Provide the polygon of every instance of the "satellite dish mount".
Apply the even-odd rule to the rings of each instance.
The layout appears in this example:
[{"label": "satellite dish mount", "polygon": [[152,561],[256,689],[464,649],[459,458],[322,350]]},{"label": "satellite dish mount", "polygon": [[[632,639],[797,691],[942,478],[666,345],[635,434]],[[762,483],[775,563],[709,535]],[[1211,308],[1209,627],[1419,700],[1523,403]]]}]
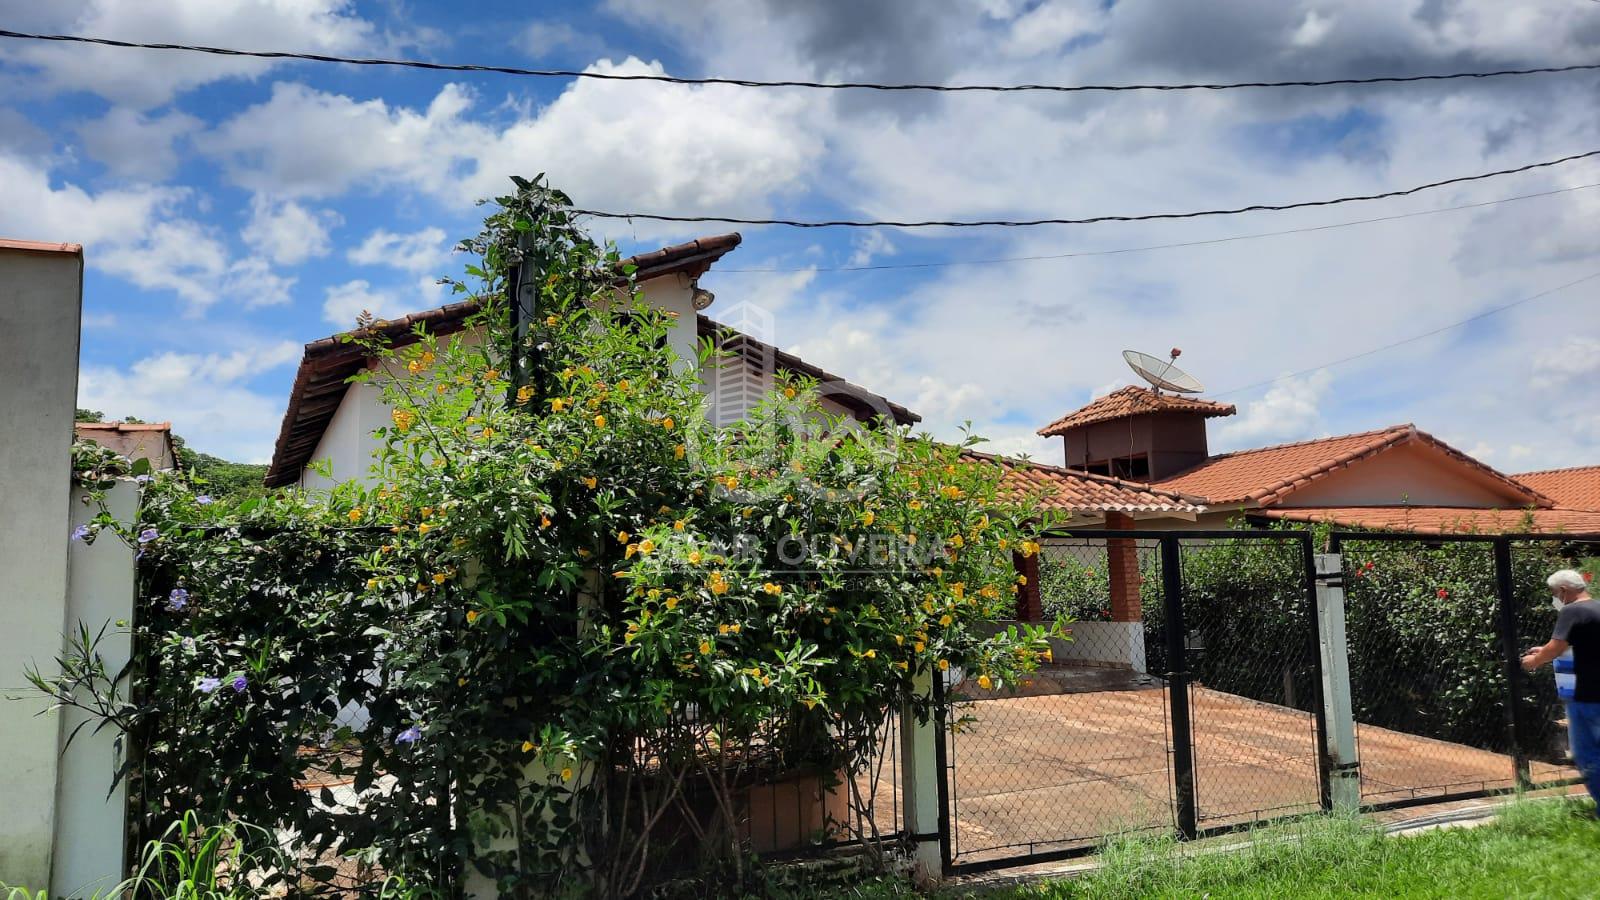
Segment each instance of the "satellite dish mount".
[{"label": "satellite dish mount", "polygon": [[1133,371],[1150,384],[1158,395],[1163,389],[1180,394],[1193,394],[1202,392],[1204,388],[1199,381],[1176,366],[1176,360],[1181,354],[1181,348],[1172,348],[1167,359],[1133,350],[1124,350],[1122,356]]}]

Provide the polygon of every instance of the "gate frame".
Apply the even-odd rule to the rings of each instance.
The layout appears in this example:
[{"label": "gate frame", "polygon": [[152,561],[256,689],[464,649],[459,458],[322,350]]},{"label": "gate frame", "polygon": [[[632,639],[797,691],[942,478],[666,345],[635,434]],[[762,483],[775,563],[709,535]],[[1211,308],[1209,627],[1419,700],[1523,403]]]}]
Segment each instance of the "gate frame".
[{"label": "gate frame", "polygon": [[[1169,671],[1164,673],[1173,803],[1175,836],[1186,841],[1245,831],[1271,821],[1293,817],[1301,813],[1201,828],[1199,824],[1195,769],[1193,723],[1189,716],[1190,682],[1183,612],[1182,545],[1184,541],[1247,540],[1298,544],[1302,557],[1301,575],[1309,614],[1309,656],[1315,683],[1321,685],[1320,626],[1317,614],[1315,533],[1308,529],[1237,530],[1233,529],[1057,529],[1040,533],[1039,539],[1060,538],[1091,540],[1131,539],[1156,542],[1162,559],[1163,599]],[[956,763],[947,744],[951,737],[946,713],[949,707],[942,679],[934,679],[938,791],[940,800],[939,841],[943,873],[946,877],[1042,863],[1090,855],[1099,848],[1096,843],[971,862],[958,862],[954,859],[955,797],[952,781]],[[1320,693],[1313,709],[1319,780],[1318,804],[1324,811],[1332,809],[1329,759],[1326,748],[1325,698]]]}]

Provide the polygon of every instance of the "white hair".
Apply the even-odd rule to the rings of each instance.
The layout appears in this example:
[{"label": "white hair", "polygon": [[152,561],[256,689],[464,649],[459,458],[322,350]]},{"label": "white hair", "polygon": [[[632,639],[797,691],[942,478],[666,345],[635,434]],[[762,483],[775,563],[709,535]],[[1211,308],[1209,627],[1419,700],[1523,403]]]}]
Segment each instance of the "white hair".
[{"label": "white hair", "polygon": [[1547,579],[1547,585],[1553,589],[1570,589],[1584,592],[1589,585],[1578,571],[1571,569],[1562,569],[1551,574]]}]

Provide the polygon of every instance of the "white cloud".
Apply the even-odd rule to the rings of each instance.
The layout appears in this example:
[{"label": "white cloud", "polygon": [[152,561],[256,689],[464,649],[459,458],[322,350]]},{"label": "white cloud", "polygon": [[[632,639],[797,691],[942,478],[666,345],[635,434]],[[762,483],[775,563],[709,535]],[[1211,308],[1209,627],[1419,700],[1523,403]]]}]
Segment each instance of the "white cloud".
[{"label": "white cloud", "polygon": [[166,352],[141,358],[126,368],[100,365],[85,365],[79,376],[79,405],[120,416],[132,415],[155,421],[171,421],[175,432],[183,436],[195,449],[239,461],[265,461],[281,420],[281,397],[265,395],[248,387],[249,380],[298,359],[302,348],[294,342],[260,342],[230,353],[195,354]]},{"label": "white cloud", "polygon": [[1324,16],[1315,10],[1311,10],[1306,13],[1304,18],[1291,37],[1290,43],[1297,48],[1306,48],[1313,47],[1321,43],[1327,36],[1332,27],[1333,21],[1330,17]]},{"label": "white cloud", "polygon": [[[329,197],[357,188],[403,186],[458,207],[506,191],[509,175],[547,173],[552,183],[572,192],[580,206],[613,210],[759,214],[771,211],[773,198],[805,189],[804,178],[823,154],[823,139],[806,120],[809,100],[792,95],[675,85],[651,85],[648,115],[641,115],[639,91],[619,83],[582,81],[570,85],[549,105],[500,129],[468,118],[474,99],[465,86],[447,84],[423,110],[394,106],[378,99],[364,101],[295,84],[275,84],[271,99],[234,115],[199,142],[205,151],[219,159],[232,181],[254,191],[278,196]],[[616,73],[662,72],[661,65],[630,59],[622,63],[597,62],[591,70]],[[633,232],[668,233],[640,223]]]},{"label": "white cloud", "polygon": [[[40,4],[33,17],[36,27],[54,31],[124,39],[259,49],[287,49],[343,55],[370,45],[376,38],[373,25],[355,14],[353,0],[233,0],[221,6],[213,0],[91,0],[87,2]],[[178,52],[138,50],[70,44],[26,44],[0,48],[0,57],[37,67],[49,85],[58,90],[86,90],[141,109],[155,106],[190,88],[226,78],[254,78],[283,63],[266,60]]]},{"label": "white cloud", "polygon": [[351,249],[346,256],[350,261],[359,265],[379,265],[391,267],[415,274],[441,275],[449,260],[450,254],[444,230],[434,227],[427,227],[415,232],[403,234],[381,229],[375,230],[359,245]]},{"label": "white cloud", "polygon": [[1324,404],[1332,383],[1332,376],[1325,368],[1305,376],[1285,379],[1272,386],[1260,400],[1247,403],[1237,417],[1223,420],[1218,430],[1220,444],[1228,448],[1236,448],[1309,438],[1326,432],[1322,425]]},{"label": "white cloud", "polygon": [[188,303],[190,314],[198,314],[219,301],[239,302],[245,309],[287,303],[295,280],[275,274],[265,260],[258,257],[233,259],[225,245],[200,224],[184,218],[150,224],[133,242],[112,244],[95,256],[97,266],[146,290],[171,290]]},{"label": "white cloud", "polygon": [[1600,375],[1600,339],[1584,335],[1568,337],[1558,344],[1542,348],[1533,360],[1531,382],[1532,386],[1539,389],[1560,387],[1581,379],[1592,385],[1595,377]]},{"label": "white cloud", "polygon": [[893,256],[898,250],[883,230],[870,230],[855,240],[855,249],[846,264],[850,266],[866,266],[879,256]]},{"label": "white cloud", "polygon": [[196,117],[175,110],[161,116],[147,116],[129,107],[113,107],[101,118],[80,123],[76,128],[85,152],[92,158],[104,164],[111,173],[123,177],[153,181],[166,180],[176,171],[180,159],[176,142],[200,129],[203,123]]},{"label": "white cloud", "polygon": [[143,231],[158,214],[169,214],[188,193],[182,189],[145,187],[108,190],[93,194],[73,184],[52,185],[49,172],[20,159],[0,154],[0,183],[3,187],[4,202],[0,202],[0,233],[27,239],[79,243],[86,247],[86,262],[92,266],[96,261],[95,250],[102,244],[125,240]]},{"label": "white cloud", "polygon": [[375,290],[367,280],[357,279],[327,288],[323,309],[324,319],[342,329],[354,328],[358,316],[364,312],[379,318],[399,316],[417,310],[414,299],[403,301],[391,291]]},{"label": "white cloud", "polygon": [[309,209],[294,201],[276,203],[257,195],[252,200],[250,220],[241,233],[244,241],[276,263],[282,265],[296,265],[310,258],[324,256],[329,252],[329,231],[343,220],[334,211]]}]

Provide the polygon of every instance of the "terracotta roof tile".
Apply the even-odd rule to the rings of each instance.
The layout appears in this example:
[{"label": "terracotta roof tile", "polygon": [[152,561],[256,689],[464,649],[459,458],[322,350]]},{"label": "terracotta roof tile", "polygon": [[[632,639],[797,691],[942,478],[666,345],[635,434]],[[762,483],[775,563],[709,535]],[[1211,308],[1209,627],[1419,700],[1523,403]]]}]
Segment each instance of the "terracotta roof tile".
[{"label": "terracotta roof tile", "polygon": [[1330,524],[1349,528],[1411,532],[1423,534],[1476,533],[1482,534],[1529,533],[1600,534],[1600,511],[1565,509],[1469,509],[1453,507],[1402,506],[1398,507],[1336,507],[1292,509],[1278,508],[1263,510],[1253,514],[1274,520]]},{"label": "terracotta roof tile", "polygon": [[1600,465],[1524,473],[1512,476],[1518,481],[1552,499],[1558,507],[1585,510],[1600,510]]},{"label": "terracotta roof tile", "polygon": [[128,433],[133,432],[151,432],[155,431],[170,432],[171,428],[170,422],[152,423],[99,422],[79,422],[74,425],[76,431],[112,431]]},{"label": "terracotta roof tile", "polygon": [[1548,498],[1409,424],[1371,431],[1242,451],[1215,456],[1183,472],[1154,482],[1153,486],[1205,498],[1210,505],[1239,504],[1267,506],[1282,500],[1287,494],[1353,463],[1402,444],[1418,440],[1477,470],[1532,506],[1548,507],[1554,505]]},{"label": "terracotta roof tile", "polygon": [[1200,399],[1159,393],[1137,386],[1126,386],[1098,399],[1037,431],[1042,436],[1055,436],[1073,428],[1150,413],[1171,412],[1196,412],[1208,418],[1235,414],[1236,406]]},{"label": "terracotta roof tile", "polygon": [[82,245],[73,243],[60,243],[0,238],[0,249],[15,250],[34,252],[59,253],[74,255],[82,255]]},{"label": "terracotta roof tile", "polygon": [[1001,485],[1002,495],[1017,498],[1024,496],[1035,497],[1043,508],[1073,513],[1144,512],[1198,514],[1206,509],[1197,499],[1173,491],[1154,489],[1146,485],[1117,478],[967,450],[962,452],[966,458],[1000,465],[1006,470]]}]

